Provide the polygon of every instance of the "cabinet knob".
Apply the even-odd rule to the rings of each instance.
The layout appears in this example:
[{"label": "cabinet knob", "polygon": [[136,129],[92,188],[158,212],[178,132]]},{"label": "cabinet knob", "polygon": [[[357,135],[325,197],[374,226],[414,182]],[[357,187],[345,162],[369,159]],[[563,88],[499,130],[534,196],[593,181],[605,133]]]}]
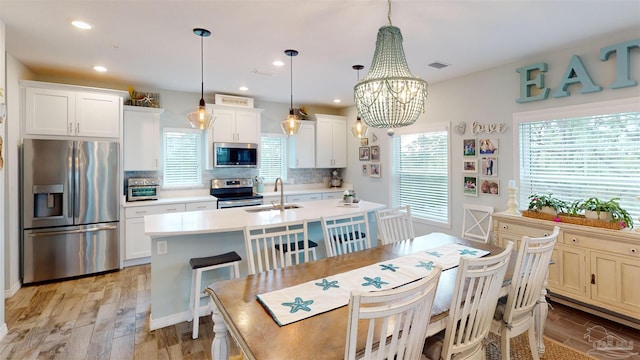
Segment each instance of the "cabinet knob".
[{"label": "cabinet knob", "polygon": [[545,233],[544,232],[543,237],[548,237],[549,235],[549,233]]},{"label": "cabinet knob", "polygon": [[637,253],[637,249],[635,248],[631,248],[631,253],[636,254]]},{"label": "cabinet knob", "polygon": [[502,229],[503,227],[503,230],[507,230],[508,229],[508,225],[503,225]]},{"label": "cabinet knob", "polygon": [[575,238],[573,238],[570,240],[574,243],[577,243],[578,241],[578,239],[574,237]]}]

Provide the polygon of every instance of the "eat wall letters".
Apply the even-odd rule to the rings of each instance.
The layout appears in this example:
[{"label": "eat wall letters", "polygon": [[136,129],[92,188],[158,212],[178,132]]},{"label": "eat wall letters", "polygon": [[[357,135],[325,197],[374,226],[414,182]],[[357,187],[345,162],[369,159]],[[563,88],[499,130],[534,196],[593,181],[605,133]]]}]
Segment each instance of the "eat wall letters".
[{"label": "eat wall letters", "polygon": [[[520,97],[515,101],[518,103],[523,103],[535,101],[546,100],[551,90],[545,86],[545,74],[548,68],[547,63],[539,63],[517,68],[516,70],[520,75]],[[614,89],[637,86],[637,81],[630,79],[631,51],[635,48],[640,48],[640,38],[618,44],[606,47],[600,49],[600,60],[604,62],[608,60],[611,54],[615,54],[616,78],[614,82],[609,85],[609,88]],[[557,98],[569,96],[568,87],[573,84],[581,84],[580,93],[589,93],[602,91],[602,87],[595,84],[589,75],[587,70],[578,55],[573,55],[565,72],[563,78],[558,87],[552,94],[552,97]],[[538,95],[532,95],[532,89],[538,89]]]}]

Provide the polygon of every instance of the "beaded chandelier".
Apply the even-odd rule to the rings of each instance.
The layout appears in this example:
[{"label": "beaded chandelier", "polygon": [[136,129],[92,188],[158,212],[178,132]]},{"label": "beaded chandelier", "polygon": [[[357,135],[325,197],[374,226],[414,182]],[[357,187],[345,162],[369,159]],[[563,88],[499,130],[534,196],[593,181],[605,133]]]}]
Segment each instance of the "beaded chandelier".
[{"label": "beaded chandelier", "polygon": [[424,103],[427,96],[427,82],[412,75],[408,67],[402,45],[403,38],[399,28],[391,25],[391,1],[388,0],[388,25],[381,27],[378,31],[375,52],[368,74],[353,88],[357,111],[368,126],[376,128],[389,128],[389,134],[393,134],[393,129],[410,125],[416,121],[420,113],[424,111]]}]

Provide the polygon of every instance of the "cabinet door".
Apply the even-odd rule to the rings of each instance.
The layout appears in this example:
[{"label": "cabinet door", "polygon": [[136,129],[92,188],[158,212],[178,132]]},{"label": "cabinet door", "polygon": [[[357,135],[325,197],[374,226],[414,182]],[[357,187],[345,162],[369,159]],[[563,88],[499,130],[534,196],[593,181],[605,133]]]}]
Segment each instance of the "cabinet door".
[{"label": "cabinet door", "polygon": [[333,160],[332,139],[333,133],[330,119],[321,118],[317,118],[316,127],[316,168],[329,168],[333,166],[332,162]]},{"label": "cabinet door", "polygon": [[587,300],[586,265],[586,250],[579,248],[560,244],[556,244],[556,251],[553,253],[556,258],[552,258],[554,262],[550,267],[558,266],[555,270],[550,270],[550,277],[557,279],[557,286],[553,286],[549,282],[549,289],[560,294],[571,294],[573,299],[582,300]]},{"label": "cabinet door", "polygon": [[640,289],[637,285],[640,278],[640,260],[596,251],[591,251],[590,261],[591,271],[590,277],[591,289],[591,299],[600,303],[614,306],[619,308],[629,315],[640,314]]},{"label": "cabinet door", "polygon": [[117,96],[104,94],[90,93],[83,93],[81,92],[76,94],[76,135],[84,136],[117,138],[119,137],[120,121],[121,98]]},{"label": "cabinet door", "polygon": [[132,110],[125,110],[124,115],[124,171],[154,171],[158,170],[159,153],[159,139],[160,135],[159,126],[159,115],[157,114]]},{"label": "cabinet door", "polygon": [[289,165],[290,168],[315,168],[315,126],[312,124],[306,124],[302,123],[300,131],[297,135],[288,137]]},{"label": "cabinet door", "polygon": [[235,133],[236,142],[249,143],[259,143],[260,137],[260,125],[258,113],[251,111],[247,111],[237,110],[235,117]]},{"label": "cabinet door", "polygon": [[213,142],[235,142],[235,111],[226,109],[213,109],[213,116],[215,116],[215,121],[212,127],[212,134]]},{"label": "cabinet door", "polygon": [[130,218],[126,219],[125,232],[125,260],[127,260],[151,256],[151,238],[145,235],[144,217],[138,217],[136,218]]},{"label": "cabinet door", "polygon": [[73,135],[75,132],[75,93],[70,91],[36,88],[25,88],[25,131],[27,134],[40,135]]},{"label": "cabinet door", "polygon": [[341,168],[347,167],[347,134],[346,119],[334,119],[332,122],[332,145],[333,163],[332,167]]}]

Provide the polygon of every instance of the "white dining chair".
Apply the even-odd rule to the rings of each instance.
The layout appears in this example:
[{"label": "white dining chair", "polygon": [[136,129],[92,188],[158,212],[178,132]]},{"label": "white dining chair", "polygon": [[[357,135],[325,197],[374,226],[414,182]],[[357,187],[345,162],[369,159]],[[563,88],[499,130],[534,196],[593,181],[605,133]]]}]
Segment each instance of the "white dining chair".
[{"label": "white dining chair", "polygon": [[531,238],[526,235],[522,238],[512,281],[506,300],[498,303],[490,331],[500,336],[501,340],[501,352],[503,360],[510,360],[510,339],[528,331],[528,337],[531,353],[533,360],[539,360],[536,341],[534,309],[541,295],[547,275],[552,253],[558,237],[560,228],[555,226],[552,233],[546,237]]},{"label": "white dining chair", "polygon": [[295,264],[309,261],[308,227],[306,219],[301,221],[255,226],[244,226],[244,235],[249,275],[280,268],[283,268],[292,265],[291,257],[286,252],[293,252],[297,255],[301,252],[301,256],[294,256]]},{"label": "white dining chair", "polygon": [[446,329],[426,340],[423,353],[429,360],[474,359],[484,358],[484,342],[489,332],[492,319],[494,314],[513,247],[513,242],[509,242],[505,250],[497,255],[479,258],[471,258],[464,256],[460,258],[453,295],[448,316],[445,322]]},{"label": "white dining chair", "polygon": [[491,231],[492,215],[494,211],[494,207],[490,206],[477,205],[473,204],[463,204],[463,221],[461,238],[477,241],[485,243],[489,242],[489,236]]},{"label": "white dining chair", "polygon": [[380,238],[383,245],[389,244],[395,242],[415,238],[410,206],[408,205],[399,207],[386,209],[380,209],[375,212],[378,229],[378,235]]},{"label": "white dining chair", "polygon": [[330,257],[345,254],[370,248],[371,244],[368,219],[366,211],[358,213],[328,217],[322,217],[321,221],[327,256]]},{"label": "white dining chair", "polygon": [[[437,265],[429,275],[419,280],[393,289],[369,292],[355,291],[351,293],[348,310],[347,338],[344,359],[379,359],[412,360],[420,358],[426,334],[427,325],[429,322],[436,291],[442,268]],[[360,326],[367,329],[366,342],[364,352],[357,350],[358,330]]]}]

